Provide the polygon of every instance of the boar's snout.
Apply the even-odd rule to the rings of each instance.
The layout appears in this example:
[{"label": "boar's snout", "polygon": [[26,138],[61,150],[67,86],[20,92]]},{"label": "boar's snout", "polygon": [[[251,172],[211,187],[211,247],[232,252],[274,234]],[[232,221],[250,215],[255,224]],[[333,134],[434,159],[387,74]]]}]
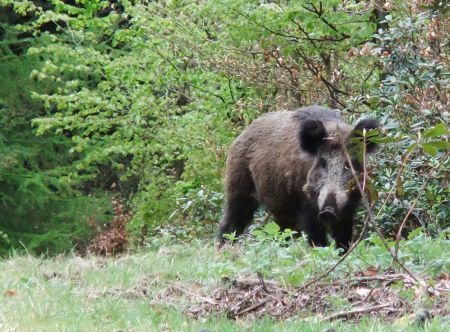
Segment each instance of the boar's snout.
[{"label": "boar's snout", "polygon": [[324,224],[330,224],[334,223],[338,221],[338,211],[337,213],[338,208],[337,207],[336,196],[334,192],[330,192],[327,196],[325,200],[320,208],[318,216],[319,221]]},{"label": "boar's snout", "polygon": [[318,217],[319,221],[325,224],[333,223],[337,221],[338,219],[337,213],[335,208],[331,206],[328,206],[323,209],[323,210],[319,212]]}]

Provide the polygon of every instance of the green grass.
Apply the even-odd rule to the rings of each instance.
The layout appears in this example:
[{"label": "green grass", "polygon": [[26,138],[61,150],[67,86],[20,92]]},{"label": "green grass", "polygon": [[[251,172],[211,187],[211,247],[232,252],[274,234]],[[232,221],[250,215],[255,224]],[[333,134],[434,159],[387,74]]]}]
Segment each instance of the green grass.
[{"label": "green grass", "polygon": [[[112,258],[62,256],[50,258],[40,258],[19,255],[0,261],[0,330],[31,331],[195,331],[320,331],[330,328],[340,331],[391,331],[416,330],[421,332],[424,328],[411,323],[412,319],[399,319],[392,323],[367,318],[357,323],[339,321],[321,322],[319,317],[306,313],[307,319],[296,317],[283,321],[275,321],[267,317],[256,321],[246,320],[233,321],[219,314],[197,319],[189,318],[182,312],[190,306],[189,301],[181,299],[176,307],[158,299],[158,295],[171,284],[183,285],[187,290],[195,284],[207,290],[217,287],[223,277],[233,278],[254,275],[258,270],[266,278],[293,285],[299,285],[318,273],[333,265],[339,256],[330,248],[308,249],[301,240],[288,246],[280,246],[279,242],[264,238],[258,241],[228,248],[218,251],[211,242],[195,241],[185,244],[172,244],[164,239],[138,252]],[[415,272],[425,271],[430,277],[449,270],[449,242],[443,238],[432,240],[420,235],[402,244],[402,256],[407,265]],[[326,280],[363,270],[372,265],[385,269],[391,263],[382,248],[373,240],[357,248],[355,254],[342,264],[333,275],[328,276]],[[449,320],[444,317],[436,317],[424,324],[425,330],[434,331],[450,330]],[[340,301],[333,301],[332,312],[339,311]]]}]

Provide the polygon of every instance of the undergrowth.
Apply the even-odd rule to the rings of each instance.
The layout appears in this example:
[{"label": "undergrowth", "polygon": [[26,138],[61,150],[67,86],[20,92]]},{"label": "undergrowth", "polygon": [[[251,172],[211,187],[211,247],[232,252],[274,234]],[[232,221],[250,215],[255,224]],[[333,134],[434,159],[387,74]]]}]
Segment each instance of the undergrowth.
[{"label": "undergrowth", "polygon": [[[349,308],[351,304],[345,298],[326,293],[324,299],[330,305],[322,312],[314,312],[307,308],[284,320],[276,320],[268,316],[255,320],[251,316],[228,319],[225,312],[217,312],[194,319],[186,313],[205,301],[197,296],[209,296],[219,289],[227,290],[231,281],[246,278],[262,279],[292,290],[297,289],[335,264],[340,255],[334,247],[322,248],[308,248],[304,239],[284,240],[289,234],[279,232],[274,225],[269,223],[265,228],[253,233],[254,239],[245,238],[241,243],[218,250],[212,242],[197,239],[188,243],[177,242],[170,236],[155,237],[146,245],[146,249],[113,258],[62,256],[50,258],[14,255],[8,259],[0,261],[0,329],[25,331],[38,330],[99,330],[222,331],[246,330],[263,331],[280,330],[284,331],[305,330],[317,331],[332,328],[340,331],[368,329],[375,330],[419,330],[441,331],[450,326],[449,320],[445,316],[433,315],[419,320],[421,310],[430,310],[438,300],[437,296],[421,292],[416,288],[410,288],[401,280],[389,285],[389,290],[408,305],[408,313],[388,322],[381,317],[361,315],[348,321],[340,319],[324,322],[323,317]],[[418,230],[400,243],[400,259],[411,270],[432,285],[450,269],[450,244],[444,233],[434,240]],[[319,283],[328,285],[359,275],[367,275],[368,270],[380,275],[402,271],[396,266],[375,235],[360,243],[353,253],[329,275],[323,278]],[[170,300],[161,296],[174,287],[186,290],[186,294],[172,294]],[[298,294],[312,294],[313,289],[306,288]],[[448,304],[438,312],[448,313]]]}]

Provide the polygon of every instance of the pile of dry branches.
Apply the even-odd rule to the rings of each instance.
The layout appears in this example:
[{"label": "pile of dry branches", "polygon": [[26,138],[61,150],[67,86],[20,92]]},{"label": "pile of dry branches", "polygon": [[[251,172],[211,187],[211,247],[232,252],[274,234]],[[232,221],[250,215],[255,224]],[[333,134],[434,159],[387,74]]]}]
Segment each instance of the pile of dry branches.
[{"label": "pile of dry branches", "polygon": [[[260,277],[256,279],[247,278],[230,281],[225,279],[220,286],[207,293],[202,287],[185,287],[178,285],[173,285],[167,288],[155,298],[156,303],[161,301],[178,308],[185,302],[184,313],[190,317],[197,318],[208,316],[212,314],[224,314],[233,319],[255,319],[267,316],[281,320],[295,316],[301,319],[319,318],[323,320],[348,319],[357,321],[361,317],[369,315],[379,317],[390,322],[406,315],[412,315],[413,319],[420,321],[436,316],[450,315],[450,309],[447,304],[450,287],[450,275],[442,274],[435,281],[435,287],[431,289],[425,289],[407,274],[398,274],[388,271],[383,274],[373,274],[372,269],[358,275],[329,282],[317,282],[306,287],[291,287],[272,281],[265,281]],[[426,296],[433,300],[432,305],[426,308],[421,308],[415,305],[422,296]],[[401,290],[409,290],[415,299],[410,299],[401,295]],[[340,308],[345,307],[345,311],[336,311],[334,301],[340,302]],[[391,287],[394,283],[399,287]]]}]

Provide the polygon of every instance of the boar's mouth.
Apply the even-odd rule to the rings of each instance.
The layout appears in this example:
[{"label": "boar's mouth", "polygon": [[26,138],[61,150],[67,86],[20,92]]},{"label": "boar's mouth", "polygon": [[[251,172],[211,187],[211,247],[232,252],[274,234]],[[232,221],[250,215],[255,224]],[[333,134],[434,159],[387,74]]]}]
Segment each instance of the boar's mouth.
[{"label": "boar's mouth", "polygon": [[335,208],[331,206],[326,206],[323,210],[319,212],[318,217],[319,221],[324,224],[330,224],[335,223],[338,221],[338,217]]},{"label": "boar's mouth", "polygon": [[337,208],[338,210],[336,198],[336,194],[334,192],[332,193],[328,193],[324,202],[322,206],[319,210],[318,216],[319,222],[320,222],[325,225],[330,225],[334,224],[339,221],[338,213]]}]

